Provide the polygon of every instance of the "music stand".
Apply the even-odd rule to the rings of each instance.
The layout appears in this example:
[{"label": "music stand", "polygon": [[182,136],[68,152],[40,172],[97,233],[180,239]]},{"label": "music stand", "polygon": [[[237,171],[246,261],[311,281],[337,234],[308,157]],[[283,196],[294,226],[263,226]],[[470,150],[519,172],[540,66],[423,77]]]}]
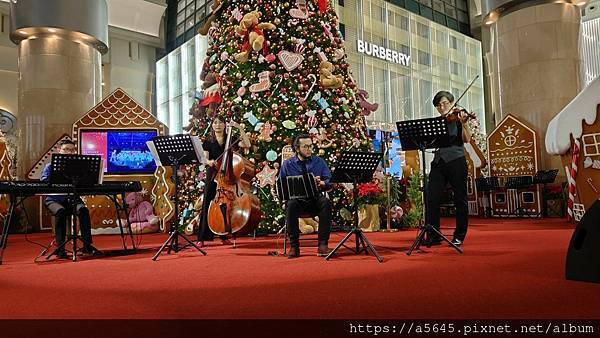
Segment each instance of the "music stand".
[{"label": "music stand", "polygon": [[46,257],[47,261],[51,256],[58,254],[66,245],[70,240],[72,243],[72,260],[76,262],[77,244],[78,239],[94,251],[98,251],[95,247],[77,234],[77,225],[76,208],[80,198],[77,189],[96,185],[102,183],[103,165],[101,156],[95,155],[61,154],[52,154],[49,181],[52,184],[68,184],[72,186],[73,190],[72,194],[68,200],[70,205],[72,217],[71,226],[71,234],[53,251]]},{"label": "music stand", "polygon": [[329,260],[336,251],[353,235],[355,235],[356,248],[354,253],[359,254],[363,249],[366,255],[370,250],[380,263],[383,259],[368,240],[360,228],[358,222],[358,210],[356,202],[358,198],[358,183],[370,182],[378,165],[382,158],[382,153],[358,152],[344,152],[341,156],[337,163],[331,178],[332,183],[353,183],[353,227],[342,240],[324,259]]},{"label": "music stand", "polygon": [[[427,188],[427,178],[425,156],[425,150],[428,149],[445,147],[450,144],[450,137],[445,119],[441,117],[429,118],[414,120],[396,122],[397,127],[399,134],[402,150],[420,150],[422,155],[422,161],[424,174],[423,177],[423,186],[424,212],[426,221],[428,213]],[[438,230],[429,224],[425,224],[421,229],[416,239],[407,253],[407,255],[411,255],[412,251],[419,248],[424,238],[425,234],[436,234],[459,252],[463,252],[461,248],[453,243]]]},{"label": "music stand", "polygon": [[540,170],[534,175],[533,180],[533,184],[542,184],[543,186],[541,195],[542,199],[541,203],[542,203],[540,214],[543,217],[547,217],[546,198],[546,185],[549,184],[554,183],[558,173],[559,169],[553,169],[549,170]]},{"label": "music stand", "polygon": [[485,208],[485,217],[492,217],[492,212],[493,210],[491,206],[491,191],[498,190],[499,188],[499,181],[497,176],[493,176],[491,177],[482,177],[476,178],[475,182],[476,184],[477,190],[488,194],[488,204]]},{"label": "music stand", "polygon": [[179,218],[178,205],[178,177],[177,173],[181,164],[198,164],[206,162],[200,140],[197,136],[192,136],[188,134],[179,134],[168,136],[156,136],[151,141],[146,142],[158,166],[173,166],[173,179],[175,187],[175,194],[174,198],[175,210],[175,215],[170,226],[170,235],[153,257],[152,260],[156,260],[162,251],[169,245],[167,253],[170,254],[171,250],[177,252],[181,250],[179,246],[179,237],[183,238],[186,242],[204,255],[207,253],[197,246],[183,234],[179,233],[178,222]]}]

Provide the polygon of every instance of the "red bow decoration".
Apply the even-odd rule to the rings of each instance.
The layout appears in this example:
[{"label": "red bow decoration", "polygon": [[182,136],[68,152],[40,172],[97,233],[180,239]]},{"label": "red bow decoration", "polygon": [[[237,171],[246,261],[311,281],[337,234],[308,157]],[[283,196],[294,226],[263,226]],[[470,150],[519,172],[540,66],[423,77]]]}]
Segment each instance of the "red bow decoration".
[{"label": "red bow decoration", "polygon": [[318,6],[320,11],[325,13],[328,7],[328,0],[318,0]]}]

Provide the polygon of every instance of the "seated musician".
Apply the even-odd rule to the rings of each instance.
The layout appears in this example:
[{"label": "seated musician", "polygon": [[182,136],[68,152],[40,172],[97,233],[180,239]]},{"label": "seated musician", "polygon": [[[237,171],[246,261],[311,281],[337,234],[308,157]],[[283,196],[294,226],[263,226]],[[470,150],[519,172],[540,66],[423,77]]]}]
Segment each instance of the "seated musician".
[{"label": "seated musician", "polygon": [[[290,250],[287,258],[296,258],[300,256],[299,243],[299,215],[308,214],[312,216],[319,216],[318,241],[318,256],[325,256],[329,253],[328,242],[330,234],[332,211],[330,200],[324,195],[319,193],[315,197],[308,199],[293,199],[286,202],[286,219],[290,241]],[[280,173],[280,179],[286,183],[286,176],[297,176],[309,173],[313,173],[318,188],[326,190],[331,188],[330,180],[331,178],[331,173],[326,163],[322,158],[312,155],[313,149],[313,143],[310,135],[298,135],[293,142],[293,147],[296,155],[283,163]]]},{"label": "seated musician", "polygon": [[[56,245],[59,246],[65,241],[67,222],[67,217],[73,213],[72,206],[67,196],[55,195],[51,196],[46,196],[43,203],[46,207],[55,218],[55,237]],[[92,246],[91,225],[89,211],[82,200],[79,199],[75,208],[75,213],[78,217],[82,237],[84,241],[83,253],[87,255],[92,255],[98,253]],[[69,140],[61,140],[59,143],[59,154],[77,154],[75,143]],[[48,181],[50,177],[51,165],[49,162],[44,168],[40,180],[43,181]],[[64,248],[57,253],[58,258],[68,258]]]}]

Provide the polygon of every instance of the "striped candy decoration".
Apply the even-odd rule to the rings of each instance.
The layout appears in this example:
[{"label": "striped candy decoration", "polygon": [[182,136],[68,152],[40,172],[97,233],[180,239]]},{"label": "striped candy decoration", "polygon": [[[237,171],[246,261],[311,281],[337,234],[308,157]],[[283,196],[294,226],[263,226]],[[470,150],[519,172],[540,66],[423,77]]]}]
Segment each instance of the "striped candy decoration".
[{"label": "striped candy decoration", "polygon": [[568,209],[567,208],[568,216],[568,220],[570,221],[574,220],[573,210],[574,200],[575,202],[576,188],[577,164],[579,158],[580,148],[580,143],[579,139],[575,139],[574,142],[572,152],[572,159],[571,166],[570,170],[567,170],[568,177],[569,181],[569,198],[567,203]]}]

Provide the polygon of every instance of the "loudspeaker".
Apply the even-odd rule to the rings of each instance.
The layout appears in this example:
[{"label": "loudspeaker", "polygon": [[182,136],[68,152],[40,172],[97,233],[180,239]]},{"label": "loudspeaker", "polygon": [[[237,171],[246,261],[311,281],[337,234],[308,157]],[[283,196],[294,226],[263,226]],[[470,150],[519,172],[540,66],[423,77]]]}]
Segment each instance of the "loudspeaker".
[{"label": "loudspeaker", "polygon": [[590,282],[600,283],[600,201],[596,200],[586,212],[576,227],[571,239],[568,250],[566,261],[566,279]]}]

